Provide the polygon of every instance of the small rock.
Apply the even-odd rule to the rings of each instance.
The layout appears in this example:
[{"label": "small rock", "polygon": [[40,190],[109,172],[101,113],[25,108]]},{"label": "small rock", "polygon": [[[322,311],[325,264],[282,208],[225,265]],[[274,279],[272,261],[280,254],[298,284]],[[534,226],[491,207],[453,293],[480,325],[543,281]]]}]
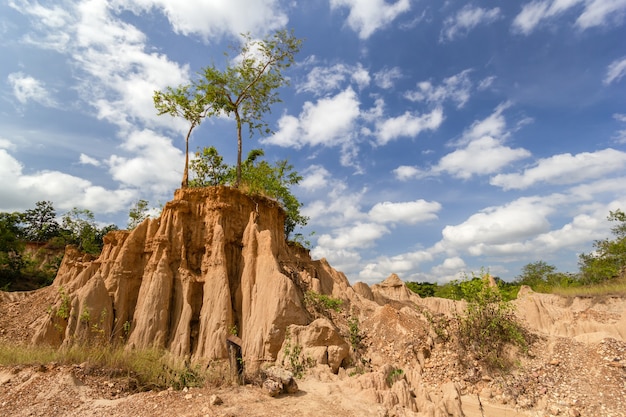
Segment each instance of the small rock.
[{"label": "small rock", "polygon": [[223,400],[218,396],[214,394],[210,396],[209,403],[209,404],[213,406],[217,406],[223,404]]},{"label": "small rock", "polygon": [[278,396],[281,392],[283,387],[281,382],[271,379],[266,379],[263,383],[262,388],[267,392],[269,396],[274,397]]},{"label": "small rock", "polygon": [[183,397],[187,400],[189,400],[193,398],[193,395],[191,394],[187,394]]}]

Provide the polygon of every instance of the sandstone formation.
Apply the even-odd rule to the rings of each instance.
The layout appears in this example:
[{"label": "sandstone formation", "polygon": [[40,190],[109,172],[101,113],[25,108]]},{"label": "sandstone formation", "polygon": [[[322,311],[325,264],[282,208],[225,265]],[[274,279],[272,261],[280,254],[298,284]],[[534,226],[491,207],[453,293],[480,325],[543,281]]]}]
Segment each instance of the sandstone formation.
[{"label": "sandstone formation", "polygon": [[[246,373],[262,377],[263,398],[287,403],[275,416],[300,410],[303,415],[380,415],[427,417],[495,415],[525,415],[533,409],[556,415],[600,415],[606,409],[619,416],[626,412],[624,374],[626,367],[626,301],[622,298],[599,300],[583,298],[567,299],[523,289],[514,304],[518,315],[537,338],[529,357],[519,358],[524,366],[508,377],[495,375],[475,364],[468,368],[461,366],[458,352],[447,331],[466,306],[464,302],[415,295],[395,273],[377,285],[350,282],[324,260],[312,260],[306,250],[286,243],[283,232],[284,212],[275,201],[261,197],[251,197],[231,188],[179,189],[173,201],[166,204],[160,218],[147,220],[133,230],[108,233],[102,253],[96,260],[68,247],[53,286],[26,293],[0,293],[0,342],[48,344],[63,347],[82,342],[121,343],[129,349],[157,348],[167,350],[175,357],[202,364],[229,357],[227,340],[240,346]],[[66,368],[51,363],[40,369],[0,370],[0,415],[44,415],[49,411],[40,400],[38,381],[48,380],[62,388],[51,390],[55,397],[45,399],[70,416],[95,414],[150,416],[178,412],[181,405],[166,395],[154,394],[154,404],[130,395],[113,414],[96,404],[97,413],[84,402],[82,381],[93,377],[85,364]],[[240,409],[245,400],[238,391],[220,391],[224,404],[210,403],[211,407],[224,407],[223,415],[257,415],[260,398],[249,401],[248,408]],[[295,365],[308,376],[297,384],[284,369]],[[191,416],[207,414],[206,399],[198,400]],[[342,301],[338,310],[323,304],[330,298]],[[31,399],[30,412],[18,413],[26,397]],[[187,392],[181,399],[187,407],[196,397]],[[600,399],[587,395],[591,385],[602,394]],[[299,384],[301,393],[290,400],[283,394],[297,392]],[[301,409],[307,401],[332,406],[328,408],[316,404]],[[111,381],[93,382],[111,388]],[[341,409],[359,410],[351,414],[341,413]]]},{"label": "sandstone formation", "polygon": [[[283,236],[284,212],[276,202],[262,197],[251,197],[228,187],[211,188],[178,190],[173,201],[166,204],[160,218],[147,220],[131,231],[117,231],[107,234],[102,254],[96,260],[84,260],[78,252],[68,249],[54,284],[60,294],[50,316],[43,318],[33,339],[33,343],[68,344],[89,336],[90,330],[97,329],[106,340],[123,341],[131,348],[163,348],[178,356],[205,361],[227,358],[226,337],[235,333],[241,338],[243,359],[251,371],[262,363],[275,361],[289,325],[306,326],[314,320],[304,305],[304,293],[309,290],[335,297],[358,297],[351,289],[345,276],[332,269],[325,260],[312,261],[306,251],[288,245]],[[335,349],[329,346],[332,358],[341,357],[338,364],[347,356],[345,341]],[[69,307],[67,318],[58,312]]]}]

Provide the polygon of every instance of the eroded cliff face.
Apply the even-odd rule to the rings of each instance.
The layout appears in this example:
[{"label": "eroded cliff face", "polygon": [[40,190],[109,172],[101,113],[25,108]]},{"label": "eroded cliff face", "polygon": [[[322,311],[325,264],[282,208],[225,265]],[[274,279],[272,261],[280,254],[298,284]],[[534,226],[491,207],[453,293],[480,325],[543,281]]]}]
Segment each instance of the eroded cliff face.
[{"label": "eroded cliff face", "polygon": [[181,357],[188,356],[196,360],[227,358],[226,338],[235,332],[241,339],[243,356],[247,365],[275,360],[283,342],[287,325],[308,325],[313,319],[304,306],[304,291],[309,290],[343,298],[357,297],[344,275],[332,269],[324,260],[313,262],[305,251],[288,246],[283,235],[284,213],[276,202],[262,197],[251,197],[228,187],[177,190],[173,201],[167,203],[159,219],[148,219],[132,231],[118,231],[107,234],[102,254],[95,261],[83,260],[77,251],[68,250],[54,284],[60,293],[52,314],[42,320],[33,339],[34,343],[69,344],[88,335],[96,328],[100,337],[115,341],[121,340],[132,348],[164,348]]}]

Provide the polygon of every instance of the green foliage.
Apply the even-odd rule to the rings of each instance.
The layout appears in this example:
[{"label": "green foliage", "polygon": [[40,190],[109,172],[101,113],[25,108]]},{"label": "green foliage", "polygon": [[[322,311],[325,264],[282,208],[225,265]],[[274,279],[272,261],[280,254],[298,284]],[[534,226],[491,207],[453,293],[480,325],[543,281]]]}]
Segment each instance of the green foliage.
[{"label": "green foliage", "polygon": [[108,232],[119,229],[115,225],[111,224],[101,229],[96,224],[93,212],[87,209],[79,209],[75,207],[62,216],[62,226],[61,235],[66,244],[73,244],[77,246],[79,250],[87,253],[96,255],[100,253],[103,245],[103,238]]},{"label": "green foliage", "polygon": [[[280,101],[277,91],[280,87],[287,85],[288,81],[282,72],[293,64],[295,55],[301,47],[301,40],[294,37],[293,32],[282,30],[262,40],[255,40],[248,34],[242,34],[244,41],[241,47],[232,47],[236,59],[229,59],[226,68],[220,71],[214,64],[201,69],[199,78],[188,85],[184,85],[174,88],[169,87],[163,92],[155,92],[153,99],[159,115],[168,114],[184,118],[191,123],[186,138],[186,155],[188,155],[189,138],[194,128],[199,125],[204,118],[224,113],[235,118],[237,133],[237,157],[235,186],[239,186],[242,176],[242,127],[247,124],[251,136],[256,132],[262,135],[268,135],[271,131],[263,119],[264,115],[270,111],[271,105]],[[188,159],[186,159],[182,187],[188,187]]]},{"label": "green foliage", "polygon": [[435,291],[439,284],[427,282],[407,282],[406,285],[410,290],[416,293],[422,297],[431,297],[435,296]]},{"label": "green foliage", "polygon": [[[259,158],[265,155],[262,149],[253,149],[249,154],[242,167],[241,187],[250,195],[261,195],[278,200],[286,214],[284,229],[287,240],[297,226],[307,225],[308,217],[301,215],[300,210],[302,205],[290,190],[290,186],[296,185],[303,179],[286,160],[279,161],[273,165]],[[234,185],[237,180],[236,167],[230,167],[222,162],[222,158],[214,147],[204,148],[202,152],[196,153],[196,158],[191,163],[191,168],[195,178],[190,181],[190,187],[199,187],[221,185]]]},{"label": "green foliage", "polygon": [[195,176],[189,183],[189,187],[201,187],[225,185],[228,177],[229,167],[223,161],[223,159],[215,147],[211,146],[195,153],[195,158],[190,162],[191,169]]},{"label": "green foliage", "polygon": [[579,264],[581,276],[580,280],[582,284],[596,284],[608,281],[619,276],[620,272],[626,265],[626,215],[623,211],[619,210],[609,212],[608,220],[612,222],[617,222],[617,225],[610,228],[615,238],[595,241],[593,245],[595,249],[593,252],[586,254],[584,253],[579,256]]},{"label": "green foliage", "polygon": [[71,302],[70,298],[63,287],[59,287],[58,293],[60,298],[61,298],[61,302],[55,313],[56,316],[64,320],[68,320],[70,316]]},{"label": "green foliage", "polygon": [[291,31],[281,30],[262,40],[253,40],[249,34],[243,34],[244,42],[241,47],[235,47],[231,48],[237,58],[222,71],[218,70],[214,65],[204,68],[207,91],[215,91],[217,102],[221,109],[229,115],[233,115],[236,119],[238,151],[235,187],[240,184],[242,177],[242,128],[244,124],[248,126],[250,137],[256,132],[261,135],[268,135],[272,132],[263,118],[265,114],[270,112],[271,105],[281,101],[276,90],[290,83],[284,76],[282,72],[293,64],[295,55],[299,52],[302,41],[296,38]]},{"label": "green foliage", "polygon": [[322,294],[312,291],[306,291],[304,299],[307,304],[312,306],[316,311],[324,312],[328,312],[330,310],[337,312],[341,311],[343,300],[335,298]]},{"label": "green foliage", "polygon": [[283,351],[284,355],[288,362],[287,366],[293,374],[295,378],[301,378],[308,367],[313,366],[312,360],[308,359],[306,360],[302,358],[302,346],[292,343],[291,336],[287,330],[285,337],[285,341]]},{"label": "green foliage", "polygon": [[507,346],[515,346],[525,352],[527,351],[529,340],[526,332],[518,322],[514,314],[512,305],[508,302],[503,300],[497,288],[489,286],[489,281],[484,277],[473,277],[464,288],[467,305],[465,312],[457,318],[457,338],[460,348],[467,353],[469,361],[477,360],[490,368],[505,370],[513,364],[507,359],[506,350]]},{"label": "green foliage", "polygon": [[363,336],[360,330],[359,325],[359,320],[357,316],[351,316],[348,321],[349,334],[349,338],[351,346],[354,352],[359,352],[362,347]]},{"label": "green foliage", "polygon": [[44,242],[60,234],[60,229],[58,224],[55,219],[56,215],[53,205],[50,201],[40,201],[36,203],[36,208],[27,210],[22,215],[22,221],[23,225],[22,232],[24,239],[29,241]]},{"label": "green foliage", "polygon": [[257,159],[265,153],[259,149],[255,149],[249,153],[249,155],[242,168],[240,183],[246,188],[248,193],[264,195],[279,201],[286,212],[286,216],[284,228],[286,239],[293,232],[298,225],[305,226],[308,221],[308,217],[301,215],[300,211],[302,204],[291,192],[289,187],[298,184],[303,178],[293,169],[293,165],[289,164],[287,160],[278,161],[275,165],[271,165],[266,161]]},{"label": "green foliage", "polygon": [[393,368],[389,373],[386,378],[386,381],[389,387],[392,387],[395,382],[402,379],[404,376],[404,372],[402,369],[398,368]]},{"label": "green foliage", "polygon": [[140,224],[147,218],[149,217],[148,211],[149,209],[148,205],[149,203],[148,201],[143,199],[138,199],[131,207],[129,213],[129,218],[127,226],[127,230],[132,230]]}]

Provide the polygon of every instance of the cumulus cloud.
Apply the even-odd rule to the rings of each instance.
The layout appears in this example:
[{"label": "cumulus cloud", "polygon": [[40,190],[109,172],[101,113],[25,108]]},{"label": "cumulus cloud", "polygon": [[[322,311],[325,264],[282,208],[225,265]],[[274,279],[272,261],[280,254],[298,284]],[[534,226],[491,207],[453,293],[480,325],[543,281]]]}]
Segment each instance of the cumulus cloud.
[{"label": "cumulus cloud", "polygon": [[359,279],[367,283],[371,284],[379,282],[385,279],[393,273],[400,275],[403,280],[422,280],[419,271],[421,265],[434,259],[432,254],[427,251],[421,250],[389,257],[385,256],[377,258],[375,262],[371,262],[365,265],[358,273]]},{"label": "cumulus cloud", "polygon": [[615,21],[621,21],[626,10],[626,0],[534,0],[524,5],[521,11],[515,18],[513,22],[513,30],[523,34],[528,35],[543,21],[555,18],[580,5],[583,5],[582,11],[577,18],[575,24],[580,30],[584,30],[593,27],[605,25]]},{"label": "cumulus cloud", "polygon": [[411,166],[402,165],[393,170],[393,172],[396,178],[401,181],[405,181],[413,178],[417,178],[423,175],[423,171],[419,170],[417,167]]},{"label": "cumulus cloud", "polygon": [[330,172],[323,167],[319,165],[312,165],[302,172],[303,179],[298,185],[308,191],[315,191],[319,189],[325,188],[329,183],[331,175]]},{"label": "cumulus cloud", "polygon": [[547,216],[555,210],[545,199],[529,197],[524,197],[502,206],[494,207],[489,207],[471,216],[461,224],[452,226],[447,226],[442,230],[443,240],[447,246],[460,249],[468,249],[480,255],[480,246],[486,244],[498,244],[523,239],[549,230],[550,226]]},{"label": "cumulus cloud", "polygon": [[343,249],[364,248],[371,247],[377,239],[390,232],[386,226],[376,223],[365,223],[357,222],[349,227],[339,228],[334,231],[332,236],[329,234],[324,234],[319,237],[317,242],[319,246],[330,249]]},{"label": "cumulus cloud", "polygon": [[524,148],[513,148],[503,145],[496,139],[488,136],[484,136],[471,142],[464,148],[456,150],[444,156],[434,170],[435,173],[442,172],[446,172],[458,178],[464,179],[468,179],[475,175],[484,175],[498,172],[504,167],[515,161],[528,157],[532,154]]},{"label": "cumulus cloud", "polygon": [[472,82],[469,78],[472,69],[467,69],[459,73],[444,79],[440,85],[436,86],[429,81],[422,81],[417,84],[417,89],[405,93],[405,97],[410,100],[416,102],[424,101],[429,103],[438,105],[447,100],[451,100],[456,103],[459,108],[463,107],[469,99],[472,86]]},{"label": "cumulus cloud", "polygon": [[420,199],[415,201],[392,203],[394,202],[381,202],[373,206],[369,213],[371,220],[380,223],[404,223],[413,225],[423,221],[432,220],[437,218],[437,212],[441,210],[441,205],[437,202],[430,202]]},{"label": "cumulus cloud", "polygon": [[3,180],[3,186],[0,190],[0,198],[3,202],[3,209],[9,211],[17,210],[18,211],[33,207],[36,202],[43,200],[52,201],[57,209],[69,210],[75,207],[83,208],[102,213],[112,213],[125,208],[136,194],[133,190],[122,188],[111,190],[94,184],[90,181],[58,171],[44,170],[26,174],[23,170],[23,165],[4,149],[0,149],[0,176]]},{"label": "cumulus cloud", "polygon": [[574,155],[568,153],[555,155],[551,157],[538,160],[534,167],[528,168],[521,173],[505,174],[499,174],[492,178],[490,184],[501,187],[506,190],[513,189],[524,189],[538,183],[559,184],[572,184],[601,177],[611,173],[618,172],[626,168],[626,153],[610,148],[594,152],[584,152]]},{"label": "cumulus cloud", "polygon": [[354,139],[353,135],[354,127],[360,114],[359,101],[355,91],[349,87],[335,96],[320,99],[315,103],[307,101],[303,106],[302,110],[298,117],[290,115],[283,115],[278,121],[278,129],[273,136],[263,139],[260,143],[300,149],[305,146],[312,146],[341,147],[342,152],[346,158],[342,159],[343,165],[350,165],[352,156],[349,144]]},{"label": "cumulus cloud", "polygon": [[440,41],[450,41],[461,36],[465,36],[473,29],[480,25],[487,25],[501,18],[501,11],[499,7],[487,9],[471,5],[467,5],[460,9],[455,15],[444,20],[443,27],[440,37]]},{"label": "cumulus cloud", "polygon": [[608,66],[606,75],[603,81],[604,85],[608,85],[614,82],[618,82],[626,73],[626,57],[624,57],[614,61]]},{"label": "cumulus cloud", "polygon": [[25,104],[29,101],[33,101],[47,107],[52,107],[57,106],[49,91],[45,88],[45,84],[41,81],[20,72],[8,74],[7,80],[13,90],[13,94],[20,103]]},{"label": "cumulus cloud", "polygon": [[170,139],[149,130],[132,132],[122,148],[135,156],[126,156],[112,155],[107,161],[109,171],[115,180],[119,181],[127,186],[142,188],[147,188],[157,193],[164,193],[176,187],[182,177],[182,169],[184,161],[184,156],[182,152],[173,146]]},{"label": "cumulus cloud", "polygon": [[350,9],[347,21],[348,26],[359,34],[360,39],[367,39],[376,31],[387,26],[392,22],[400,15],[410,10],[410,0],[398,0],[390,4],[385,0],[330,0],[331,9],[336,9],[346,7]]},{"label": "cumulus cloud", "polygon": [[160,10],[168,19],[175,32],[185,35],[198,35],[205,39],[209,39],[226,35],[238,37],[240,33],[265,34],[285,26],[289,20],[282,8],[280,0],[230,0],[226,2],[219,0],[205,0],[193,2],[182,2],[175,0],[137,0],[130,2],[123,0],[115,0],[113,5],[125,9],[130,9],[137,13],[145,12],[154,9]]},{"label": "cumulus cloud", "polygon": [[359,89],[366,87],[370,82],[371,78],[368,71],[360,64],[353,66],[342,64],[336,64],[328,67],[318,66],[314,67],[307,75],[305,82],[299,84],[295,89],[299,92],[308,92],[318,96],[324,95],[345,88],[345,83],[349,81],[353,82],[357,85]]},{"label": "cumulus cloud", "polygon": [[444,119],[442,107],[437,107],[429,113],[420,114],[412,112],[406,111],[403,115],[380,120],[376,124],[376,129],[375,134],[377,145],[386,145],[387,143],[400,137],[416,137],[421,133],[428,130],[433,131],[439,128]]}]

